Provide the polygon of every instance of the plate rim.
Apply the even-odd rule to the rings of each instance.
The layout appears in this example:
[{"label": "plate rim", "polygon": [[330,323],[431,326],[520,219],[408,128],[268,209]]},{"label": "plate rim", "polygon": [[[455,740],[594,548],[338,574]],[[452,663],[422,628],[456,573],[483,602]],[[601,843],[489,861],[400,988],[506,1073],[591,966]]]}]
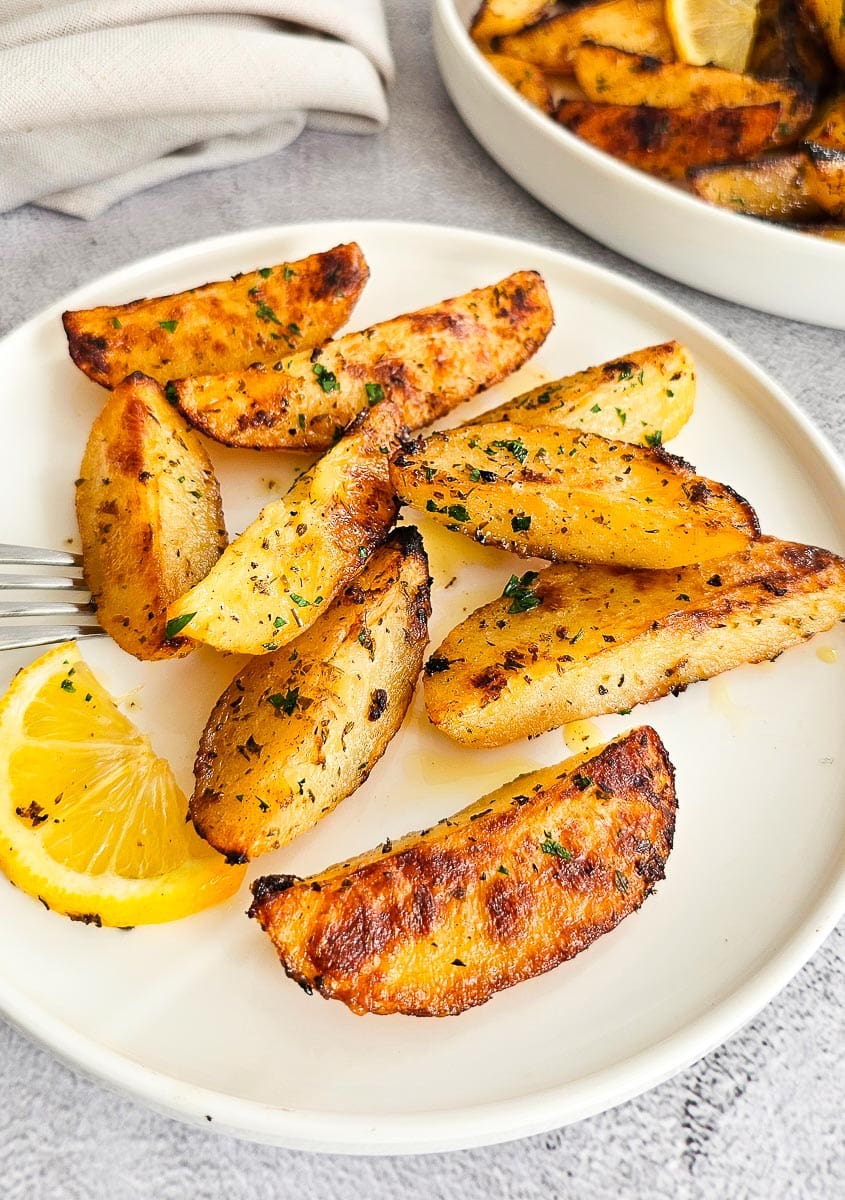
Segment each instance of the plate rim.
[{"label": "plate rim", "polygon": [[[33,1015],[29,1001],[0,973],[0,1014],[20,1031],[80,1073],[174,1118],[243,1138],[300,1150],[365,1155],[438,1152],[489,1145],[544,1132],[587,1118],[628,1101],[684,1070],[741,1030],[781,991],[824,942],[845,910],[845,845],[837,869],[819,888],[816,898],[788,939],[720,1003],[655,1044],[579,1080],[487,1104],[402,1114],[357,1114],[271,1105],[185,1082],[100,1044],[40,1009]],[[832,443],[779,384],[748,355],[708,323],[655,290],[583,258],[530,240],[457,226],[423,222],[354,218],[260,226],[186,243],[122,265],[83,284],[19,324],[0,339],[0,353],[13,338],[52,320],[67,307],[81,304],[92,288],[106,289],[122,277],[160,269],[220,250],[227,253],[263,239],[305,236],[351,239],[367,232],[454,239],[552,258],[565,271],[583,274],[684,321],[697,335],[743,370],[771,399],[828,469],[832,478],[845,495],[845,466]]]}]

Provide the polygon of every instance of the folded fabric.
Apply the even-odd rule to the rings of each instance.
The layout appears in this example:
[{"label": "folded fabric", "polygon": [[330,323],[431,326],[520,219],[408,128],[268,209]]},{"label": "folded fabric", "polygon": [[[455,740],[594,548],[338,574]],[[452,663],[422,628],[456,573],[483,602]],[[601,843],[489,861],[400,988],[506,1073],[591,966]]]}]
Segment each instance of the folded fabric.
[{"label": "folded fabric", "polygon": [[288,145],[306,127],[349,133],[375,132],[389,117],[383,85],[391,80],[393,67],[380,0],[103,0],[0,0],[0,213],[28,202],[89,219],[129,194],[179,176],[258,158]]}]

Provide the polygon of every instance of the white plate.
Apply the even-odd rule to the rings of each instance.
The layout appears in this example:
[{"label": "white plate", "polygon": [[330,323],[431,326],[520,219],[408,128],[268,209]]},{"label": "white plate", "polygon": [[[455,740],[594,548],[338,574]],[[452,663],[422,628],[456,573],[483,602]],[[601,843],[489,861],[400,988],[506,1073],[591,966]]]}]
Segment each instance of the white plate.
[{"label": "white plate", "polygon": [[844,245],[716,208],[599,150],[563,128],[526,101],[487,64],[468,36],[467,28],[480,0],[434,0],[434,43],[441,74],[457,110],[473,134],[505,171],[549,208],[597,240],[643,264],[703,291],[784,317],[845,330]]},{"label": "white plate", "polygon": [[[656,725],[676,765],[680,812],[667,879],[639,912],[576,959],[455,1019],[354,1017],[340,1004],[307,997],[283,975],[267,938],[244,916],[246,889],[229,904],[177,924],[122,932],[70,924],[0,880],[0,1007],[12,1021],[73,1065],[175,1116],[291,1147],[364,1153],[439,1150],[493,1142],[572,1122],[631,1097],[690,1063],[747,1021],[812,954],[845,906],[842,738],[843,666],[820,661],[818,646],[845,648],[842,626],[769,665],[748,669],[598,725],[609,736],[640,721]],[[731,345],[672,305],[608,273],[534,245],[460,230],[354,221],[243,233],[164,254],[85,287],[0,342],[6,413],[0,464],[4,540],[59,546],[74,535],[73,486],[86,436],[103,394],[70,365],[58,316],[62,308],[114,302],[191,285],[358,238],[373,274],[352,320],[356,327],[498,279],[516,268],[539,268],[549,284],[558,323],[531,364],[474,406],[477,410],[540,381],[674,335],[692,348],[701,375],[696,415],[675,445],[706,473],[733,485],[756,502],[764,529],[838,549],[845,549],[845,478],[833,456],[785,396]],[[463,751],[426,725],[419,704],[364,787],[294,846],[258,861],[251,873],[313,870],[446,815],[522,770],[567,757],[560,731],[497,751]],[[205,650],[177,663],[141,665],[105,641],[82,644],[85,656],[189,787],[195,744],[212,703],[234,666]],[[515,561],[422,520],[436,578],[432,645],[468,608],[499,593]],[[231,531],[238,531],[293,473],[294,457],[213,448]],[[4,684],[25,657],[0,661]]]}]

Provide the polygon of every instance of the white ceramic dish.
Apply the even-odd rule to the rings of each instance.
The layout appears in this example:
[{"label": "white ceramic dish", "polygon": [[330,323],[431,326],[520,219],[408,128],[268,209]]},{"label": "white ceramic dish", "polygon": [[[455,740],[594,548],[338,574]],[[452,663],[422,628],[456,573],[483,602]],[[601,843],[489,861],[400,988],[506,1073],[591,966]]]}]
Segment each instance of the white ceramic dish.
[{"label": "white ceramic dish", "polygon": [[[281,972],[267,938],[243,915],[248,896],[174,925],[121,932],[68,923],[0,880],[0,1007],[9,1019],[74,1066],[172,1115],[248,1137],[304,1148],[359,1153],[430,1151],[494,1142],[565,1124],[619,1103],[676,1072],[735,1031],[779,989],[817,947],[845,906],[845,787],[841,746],[845,672],[817,658],[818,645],[845,651],[844,626],[768,665],[747,669],[598,725],[606,736],[645,720],[660,730],[676,766],[681,809],[667,879],[639,912],[572,962],[494,998],[478,1010],[440,1021],[352,1016],[342,1005],[303,995]],[[352,320],[356,327],[496,279],[517,268],[537,267],[548,281],[558,323],[539,355],[516,376],[465,410],[480,409],[536,382],[674,335],[692,348],[701,375],[696,415],[674,445],[709,475],[729,481],[757,504],[764,529],[845,550],[845,476],[840,465],[784,394],[729,344],[671,304],[613,275],[534,245],[460,230],[351,221],[242,233],[163,254],[84,287],[0,342],[6,428],[0,449],[3,540],[60,546],[74,536],[73,480],[102,392],[71,367],[58,317],[61,310],[180,288],[358,238],[373,273]],[[419,703],[365,786],[294,846],[260,860],[251,872],[312,870],[443,816],[523,770],[567,757],[560,731],[497,751],[463,751],[426,725]],[[176,663],[139,664],[106,641],[83,643],[84,655],[189,786],[195,744],[212,702],[233,671],[233,663],[204,651]],[[432,645],[468,608],[499,593],[516,560],[435,528],[421,517],[435,579]],[[293,456],[249,454],[213,447],[231,531],[239,530],[293,473]],[[1,684],[30,656],[0,660]]]},{"label": "white ceramic dish", "polygon": [[487,64],[466,32],[479,0],[433,0],[434,44],[443,81],[458,111],[472,133],[502,168],[541,202],[592,237],[640,263],[701,290],[776,315],[845,330],[845,288],[840,284],[845,266],[845,246],[715,208],[600,151],[563,128],[528,103]]}]

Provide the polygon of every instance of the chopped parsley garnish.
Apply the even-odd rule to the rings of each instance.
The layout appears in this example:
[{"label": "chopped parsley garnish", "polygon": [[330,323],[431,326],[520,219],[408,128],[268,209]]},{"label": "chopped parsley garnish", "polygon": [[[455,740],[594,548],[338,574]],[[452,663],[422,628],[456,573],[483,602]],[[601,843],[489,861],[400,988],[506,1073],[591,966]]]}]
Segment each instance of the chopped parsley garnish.
[{"label": "chopped parsley garnish", "polygon": [[498,869],[498,873],[505,875],[509,875],[509,870],[503,865],[499,865]]},{"label": "chopped parsley garnish", "polygon": [[465,506],[458,504],[448,506],[447,513],[454,520],[460,522],[467,522],[471,519]]},{"label": "chopped parsley garnish", "polygon": [[304,431],[306,427],[306,419],[304,413],[300,413],[297,420],[298,428],[302,431]]},{"label": "chopped parsley garnish", "polygon": [[196,612],[182,614],[167,621],[165,629],[165,638],[168,640],[177,636],[188,624],[197,615]]},{"label": "chopped parsley garnish", "polygon": [[445,507],[442,508],[438,506],[434,500],[428,499],[426,503],[426,511],[434,513],[442,513],[446,511]]},{"label": "chopped parsley garnish", "polygon": [[625,425],[627,417],[627,411],[623,410],[616,406],[616,410],[615,410],[620,421],[623,426]]},{"label": "chopped parsley garnish", "polygon": [[544,840],[540,843],[540,848],[542,852],[559,858],[565,861],[571,861],[573,857],[572,853],[560,844],[557,840],[553,839],[549,831],[544,831]]},{"label": "chopped parsley garnish", "polygon": [[281,323],[274,311],[267,304],[262,301],[256,306],[256,315],[259,319],[272,322],[280,325]]},{"label": "chopped parsley garnish", "polygon": [[269,278],[272,272],[271,268],[266,267],[259,269],[259,273],[263,279]]},{"label": "chopped parsley garnish", "polygon": [[480,472],[477,468],[473,467],[469,467],[468,469],[470,480],[473,482],[479,482],[481,477]]},{"label": "chopped parsley garnish", "polygon": [[534,594],[531,589],[533,585],[539,577],[537,572],[528,571],[520,578],[515,575],[511,576],[503,592],[503,597],[510,598],[512,602],[508,610],[509,614],[514,614],[528,611],[537,607],[542,603],[542,599]]},{"label": "chopped parsley garnish", "polygon": [[529,450],[520,439],[514,439],[512,440],[497,440],[492,442],[490,446],[507,450],[515,457],[520,464],[524,463],[528,456]]},{"label": "chopped parsley garnish", "polygon": [[645,440],[646,444],[653,447],[657,447],[661,446],[663,441],[662,434],[662,430],[655,430],[654,432],[645,435]]},{"label": "chopped parsley garnish", "polygon": [[178,402],[178,394],[176,386],[173,382],[168,382],[165,387],[164,392],[166,400],[172,405],[176,405]]},{"label": "chopped parsley garnish", "polygon": [[284,626],[288,623],[284,618],[280,616],[276,616],[273,622],[273,627],[277,629]]},{"label": "chopped parsley garnish", "polygon": [[365,389],[369,406],[373,406],[384,400],[384,388],[378,383],[369,382],[365,384]]},{"label": "chopped parsley garnish", "polygon": [[598,413],[602,411],[601,406],[597,403],[595,403],[590,410],[593,413]]},{"label": "chopped parsley garnish", "polygon": [[119,329],[122,328],[122,323],[119,318],[116,316],[112,318],[112,324],[115,329]]},{"label": "chopped parsley garnish", "polygon": [[289,281],[296,273],[292,268],[285,264],[283,275],[285,281]]},{"label": "chopped parsley garnish", "polygon": [[293,603],[299,607],[306,607],[310,606],[311,602],[300,595],[295,593],[291,593],[290,598]]},{"label": "chopped parsley garnish", "polygon": [[76,690],[75,686],[69,678],[66,678],[61,681],[60,686],[63,691],[70,693],[74,693]]},{"label": "chopped parsley garnish", "polygon": [[530,528],[532,519],[530,515],[522,514],[517,514],[512,519],[512,529],[514,532],[525,531]]},{"label": "chopped parsley garnish", "polygon": [[301,336],[302,332],[300,327],[296,323],[292,322],[287,325],[288,330],[296,336]]},{"label": "chopped parsley garnish", "polygon": [[163,329],[171,333],[175,332],[178,326],[178,320],[168,320],[164,321],[160,321],[159,326]]},{"label": "chopped parsley garnish", "polygon": [[437,474],[436,468],[425,466],[424,469],[426,481],[430,483]]},{"label": "chopped parsley garnish", "polygon": [[584,791],[592,785],[593,781],[590,777],[579,773],[576,773],[573,777],[573,782],[579,790]]},{"label": "chopped parsley garnish", "polygon": [[325,393],[329,393],[341,389],[335,374],[329,371],[321,364],[318,362],[313,365],[312,370],[320,386]]},{"label": "chopped parsley garnish", "polygon": [[364,546],[360,546],[357,551],[359,559],[363,561],[367,559],[369,555],[369,550]]},{"label": "chopped parsley garnish", "polygon": [[278,711],[282,711],[288,716],[292,715],[298,704],[299,700],[299,687],[287,690],[286,694],[277,693],[267,697],[267,701]]}]

